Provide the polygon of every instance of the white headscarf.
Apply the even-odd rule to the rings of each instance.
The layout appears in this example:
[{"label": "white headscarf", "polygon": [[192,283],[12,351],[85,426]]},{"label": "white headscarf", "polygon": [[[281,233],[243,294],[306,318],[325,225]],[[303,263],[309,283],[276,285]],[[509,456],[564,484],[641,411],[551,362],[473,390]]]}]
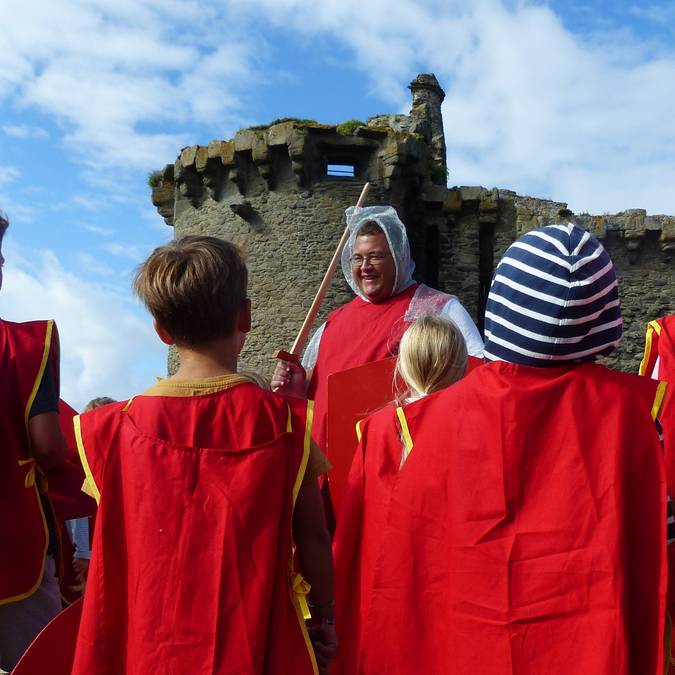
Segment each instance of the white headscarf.
[{"label": "white headscarf", "polygon": [[414,283],[412,276],[415,266],[411,258],[409,244],[405,227],[399,218],[395,209],[390,206],[370,206],[368,207],[350,207],[346,209],[346,221],[350,231],[349,238],[343,250],[341,258],[342,269],[345,279],[356,295],[366,302],[370,302],[366,296],[362,293],[353,279],[351,259],[357,234],[362,225],[368,221],[374,221],[381,227],[384,233],[394,260],[396,272],[395,281],[391,296],[398,294]]}]

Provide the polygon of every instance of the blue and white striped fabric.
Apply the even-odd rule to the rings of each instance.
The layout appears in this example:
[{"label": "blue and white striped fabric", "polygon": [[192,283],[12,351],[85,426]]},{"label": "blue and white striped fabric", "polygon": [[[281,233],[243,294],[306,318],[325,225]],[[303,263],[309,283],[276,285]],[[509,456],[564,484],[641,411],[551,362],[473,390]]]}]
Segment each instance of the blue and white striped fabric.
[{"label": "blue and white striped fabric", "polygon": [[510,246],[497,267],[488,298],[485,317],[485,358],[532,366],[554,366],[577,361],[591,360],[609,353],[618,345],[623,331],[617,281],[611,260],[599,241],[588,232],[572,223],[545,226],[525,234]]}]

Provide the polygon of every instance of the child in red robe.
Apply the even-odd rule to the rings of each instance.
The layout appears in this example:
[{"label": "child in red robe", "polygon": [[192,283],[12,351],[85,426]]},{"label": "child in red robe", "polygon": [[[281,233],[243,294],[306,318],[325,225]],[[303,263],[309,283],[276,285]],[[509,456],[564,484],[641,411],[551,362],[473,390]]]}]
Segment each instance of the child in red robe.
[{"label": "child in red robe", "polygon": [[364,614],[370,604],[374,567],[379,551],[391,489],[399,472],[403,468],[411,447],[408,436],[400,435],[398,444],[386,443],[393,406],[397,415],[403,414],[400,405],[410,403],[451,385],[463,376],[467,368],[467,347],[462,333],[454,323],[440,317],[428,316],[415,320],[402,336],[394,374],[394,388],[397,392],[397,402],[373,414],[358,424],[359,445],[355,453],[338,518],[334,542],[336,569],[336,609],[340,648],[333,672],[347,675],[356,672]]},{"label": "child in red robe", "polygon": [[[335,652],[331,551],[316,476],[328,467],[311,440],[312,407],[306,402],[265,391],[251,379],[237,373],[237,358],[251,325],[250,302],[246,297],[247,270],[239,252],[232,244],[212,237],[187,237],[155,250],[137,273],[133,288],[151,312],[158,335],[166,344],[175,344],[181,361],[178,371],[127,402],[111,404],[76,418],[76,434],[91,489],[100,501],[73,672],[78,675],[179,673],[275,675],[325,673]],[[304,618],[308,598],[312,616],[308,632]]]},{"label": "child in red robe", "polygon": [[[0,560],[0,669],[11,670],[27,647],[40,631],[61,609],[58,581],[59,551],[57,526],[47,488],[46,472],[65,472],[67,450],[59,423],[59,356],[58,335],[54,321],[35,321],[16,323],[0,319],[0,541],[4,550]],[[0,248],[9,223],[8,219],[0,212]],[[0,249],[0,287],[4,259]]]}]

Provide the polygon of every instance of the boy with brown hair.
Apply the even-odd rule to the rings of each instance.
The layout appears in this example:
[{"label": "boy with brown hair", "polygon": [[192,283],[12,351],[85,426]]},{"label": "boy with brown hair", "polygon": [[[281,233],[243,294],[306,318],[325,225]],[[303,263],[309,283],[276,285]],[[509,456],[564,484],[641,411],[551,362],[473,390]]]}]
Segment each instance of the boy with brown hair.
[{"label": "boy with brown hair", "polygon": [[[92,491],[100,499],[89,578],[73,673],[152,673],[163,672],[287,674],[326,673],[336,650],[333,620],[333,575],[331,551],[316,476],[329,467],[311,441],[312,404],[268,392],[237,371],[237,358],[251,325],[251,305],[246,295],[247,269],[236,246],[214,237],[190,236],[156,249],[137,272],[133,288],[152,314],[155,328],[162,342],[176,345],[180,358],[179,371],[126,402],[111,404],[75,419],[76,437]],[[313,646],[302,615],[308,590]],[[299,565],[312,590],[293,569],[293,543]]]}]

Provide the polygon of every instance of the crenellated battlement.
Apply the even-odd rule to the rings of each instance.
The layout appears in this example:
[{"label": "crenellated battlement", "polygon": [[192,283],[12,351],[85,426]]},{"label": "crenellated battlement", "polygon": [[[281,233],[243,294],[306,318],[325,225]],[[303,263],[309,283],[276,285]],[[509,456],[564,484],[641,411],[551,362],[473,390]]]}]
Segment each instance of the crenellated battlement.
[{"label": "crenellated battlement", "polygon": [[[213,140],[206,146],[191,146],[182,149],[174,164],[164,167],[159,185],[153,189],[152,201],[168,224],[173,224],[175,201],[186,200],[197,209],[207,198],[219,202],[229,199],[235,208],[246,198],[270,191],[294,191],[337,180],[350,180],[361,183],[368,181],[380,183],[385,191],[390,190],[392,181],[405,181],[411,188],[422,189],[431,187],[440,171],[432,156],[427,139],[419,132],[371,124],[353,124],[345,131],[338,125],[286,121],[262,128],[240,130],[230,141]],[[331,173],[330,167],[344,167],[345,175]]]}]

